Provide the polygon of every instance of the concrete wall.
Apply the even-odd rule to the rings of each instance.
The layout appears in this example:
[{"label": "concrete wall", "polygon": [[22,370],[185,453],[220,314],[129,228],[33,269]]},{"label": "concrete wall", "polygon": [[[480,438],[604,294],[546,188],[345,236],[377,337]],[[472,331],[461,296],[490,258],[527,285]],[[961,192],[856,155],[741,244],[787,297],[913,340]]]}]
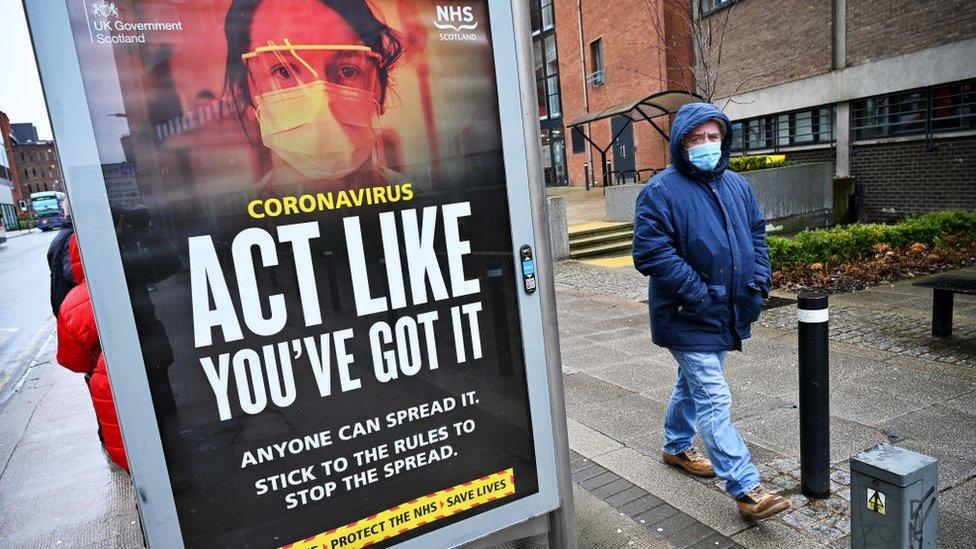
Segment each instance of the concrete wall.
[{"label": "concrete wall", "polygon": [[608,187],[605,190],[606,216],[606,220],[633,223],[635,214],[637,197],[640,191],[643,187],[643,183],[639,184],[631,184]]},{"label": "concrete wall", "polygon": [[833,206],[833,177],[832,166],[828,163],[812,163],[753,171],[742,174],[748,181],[762,208],[767,221],[774,225],[781,221],[800,216],[817,218],[823,213],[823,219],[812,224],[823,227],[829,223],[828,215]]},{"label": "concrete wall", "polygon": [[562,196],[550,196],[547,201],[548,223],[553,260],[566,259],[569,255],[569,244],[566,199]]},{"label": "concrete wall", "polygon": [[[830,224],[833,205],[833,169],[830,163],[822,162],[747,172],[742,174],[747,179],[762,208],[767,221],[774,226],[782,226],[784,231],[808,227],[822,227]],[[613,221],[633,222],[636,206],[636,200],[642,186],[641,184],[608,187],[605,194],[607,219]]]}]

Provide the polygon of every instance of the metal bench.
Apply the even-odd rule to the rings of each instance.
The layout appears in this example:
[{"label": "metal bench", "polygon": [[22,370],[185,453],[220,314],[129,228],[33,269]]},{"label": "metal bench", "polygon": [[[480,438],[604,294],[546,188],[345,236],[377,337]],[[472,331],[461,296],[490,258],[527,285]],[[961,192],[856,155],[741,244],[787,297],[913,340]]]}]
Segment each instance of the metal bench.
[{"label": "metal bench", "polygon": [[971,295],[976,295],[976,278],[954,275],[943,275],[914,283],[913,286],[933,288],[932,333],[934,337],[948,337],[952,333],[954,293],[959,293]]}]

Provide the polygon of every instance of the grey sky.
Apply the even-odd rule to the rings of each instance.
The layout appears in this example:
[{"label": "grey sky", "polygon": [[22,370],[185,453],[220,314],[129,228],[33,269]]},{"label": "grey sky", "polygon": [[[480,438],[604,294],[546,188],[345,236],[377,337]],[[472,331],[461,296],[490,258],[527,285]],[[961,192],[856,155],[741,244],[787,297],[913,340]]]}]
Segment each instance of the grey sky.
[{"label": "grey sky", "polygon": [[35,61],[21,0],[0,0],[0,36],[4,36],[4,50],[2,66],[5,74],[4,85],[0,86],[0,110],[6,113],[12,123],[29,122],[36,125],[40,139],[51,139],[52,135]]}]

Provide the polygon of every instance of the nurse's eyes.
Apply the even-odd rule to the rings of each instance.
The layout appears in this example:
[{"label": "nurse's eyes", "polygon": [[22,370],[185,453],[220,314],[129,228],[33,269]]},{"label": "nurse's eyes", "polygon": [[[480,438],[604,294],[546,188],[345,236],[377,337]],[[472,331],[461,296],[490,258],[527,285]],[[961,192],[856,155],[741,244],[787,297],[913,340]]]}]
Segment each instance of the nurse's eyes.
[{"label": "nurse's eyes", "polygon": [[299,71],[298,66],[292,66],[290,67],[283,64],[279,64],[271,68],[271,74],[276,80],[283,81],[289,81],[293,80]]}]

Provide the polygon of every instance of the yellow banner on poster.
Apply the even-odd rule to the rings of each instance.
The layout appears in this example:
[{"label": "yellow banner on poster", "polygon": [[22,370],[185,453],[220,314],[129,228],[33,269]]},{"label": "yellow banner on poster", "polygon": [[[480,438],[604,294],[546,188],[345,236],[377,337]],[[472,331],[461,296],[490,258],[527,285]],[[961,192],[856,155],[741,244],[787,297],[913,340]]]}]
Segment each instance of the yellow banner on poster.
[{"label": "yellow banner on poster", "polygon": [[351,523],[282,547],[282,549],[356,549],[363,548],[439,520],[515,493],[514,470],[510,468],[490,475],[429,494]]}]

